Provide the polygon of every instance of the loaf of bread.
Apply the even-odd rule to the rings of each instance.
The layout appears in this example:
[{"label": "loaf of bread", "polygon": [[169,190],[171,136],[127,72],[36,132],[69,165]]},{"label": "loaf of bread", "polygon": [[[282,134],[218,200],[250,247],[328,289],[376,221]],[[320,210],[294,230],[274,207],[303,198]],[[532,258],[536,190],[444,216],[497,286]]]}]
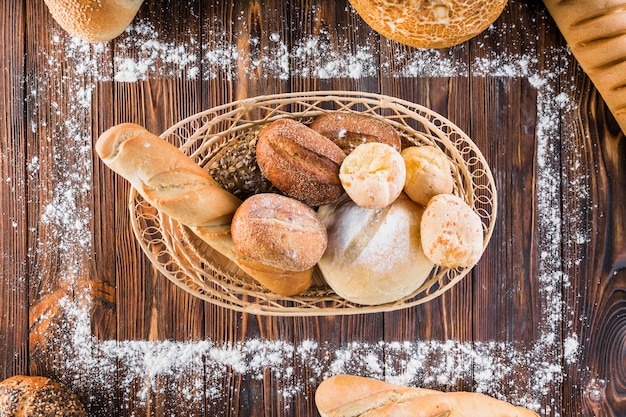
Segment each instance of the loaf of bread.
[{"label": "loaf of bread", "polygon": [[378,142],[387,144],[399,151],[401,150],[401,140],[399,132],[390,124],[383,120],[364,114],[335,111],[327,113],[317,117],[311,124],[310,128],[329,138],[348,154],[361,144],[371,142]]},{"label": "loaf of bread", "polygon": [[581,67],[588,76],[604,100],[624,133],[626,133],[626,0],[543,0],[546,6]]},{"label": "loaf of bread", "polygon": [[406,180],[404,186],[404,192],[415,202],[425,207],[433,196],[440,194],[452,193],[454,188],[454,179],[452,175],[450,163],[447,157],[440,149],[433,146],[412,146],[403,149],[401,155],[405,162],[406,174]]},{"label": "loaf of bread", "polygon": [[87,413],[75,393],[64,385],[45,377],[16,375],[0,382],[0,416],[9,417],[86,417]]},{"label": "loaf of bread", "polygon": [[210,246],[228,258],[269,290],[282,295],[293,295],[304,291],[311,282],[312,270],[300,271],[259,271],[240,262],[239,256],[235,251],[230,231],[232,218],[236,210],[242,203],[240,199],[225,190],[202,168],[178,148],[140,126],[126,123],[115,126],[102,133],[96,144],[96,150],[102,161],[114,171],[130,182],[140,195],[155,208],[187,227]]},{"label": "loaf of bread", "polygon": [[353,201],[361,207],[373,209],[384,208],[393,202],[401,193],[405,185],[406,171],[405,164],[400,152],[387,144],[376,142],[368,142],[358,146],[350,153],[346,157],[341,165],[339,175],[343,188]]},{"label": "loaf of bread", "polygon": [[[245,200],[235,213],[232,221],[231,232],[235,250],[239,258],[239,262],[247,268],[261,272],[278,273],[290,272],[297,273],[313,269],[327,248],[327,236],[325,228],[316,212],[305,204],[289,197],[271,193],[256,194]],[[310,281],[297,282],[292,278],[288,288],[296,293],[301,292],[310,285]],[[286,292],[281,288],[280,293]]]},{"label": "loaf of bread", "polygon": [[392,204],[383,209],[363,209],[346,197],[334,204],[318,208],[318,212],[327,229],[328,237],[328,246],[318,265],[328,285],[340,296],[352,302],[364,305],[379,305],[399,300],[413,293],[422,285],[430,273],[434,265],[423,253],[420,236],[420,222],[423,210],[402,193]]},{"label": "loaf of bread", "polygon": [[317,409],[322,417],[391,417],[396,416],[411,417],[538,417],[535,412],[483,394],[467,392],[443,392],[434,390],[399,386],[371,378],[346,375],[337,375],[324,380],[318,387],[315,394],[315,401]]},{"label": "loaf of bread", "polygon": [[461,198],[452,194],[439,194],[430,199],[421,219],[421,237],[422,247],[427,257],[435,264],[450,268],[463,267],[471,267],[479,260],[483,253],[484,237],[482,222],[477,213]]},{"label": "loaf of bread", "polygon": [[134,18],[144,0],[44,0],[52,16],[59,25],[71,35],[85,41],[95,43],[108,41],[120,35],[129,25]]},{"label": "loaf of bread", "polygon": [[411,46],[419,48],[444,48],[459,44],[479,34],[492,24],[500,16],[508,0],[486,0],[464,1],[456,0],[434,1],[421,0],[400,2],[392,0],[349,0],[353,7],[369,26],[382,35],[392,40]]},{"label": "loaf of bread", "polygon": [[280,119],[273,122],[262,131],[258,140],[256,150],[256,156],[259,167],[265,176],[281,191],[287,195],[314,207],[330,203],[337,200],[344,192],[339,178],[339,169],[345,155],[341,149],[329,139],[300,122],[292,119]]}]

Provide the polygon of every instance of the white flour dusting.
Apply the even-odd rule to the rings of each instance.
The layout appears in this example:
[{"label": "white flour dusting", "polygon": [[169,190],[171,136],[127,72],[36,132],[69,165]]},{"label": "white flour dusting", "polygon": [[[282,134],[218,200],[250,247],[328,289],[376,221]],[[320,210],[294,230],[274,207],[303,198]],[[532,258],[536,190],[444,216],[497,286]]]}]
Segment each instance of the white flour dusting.
[{"label": "white flour dusting", "polygon": [[[406,340],[369,344],[356,342],[335,346],[308,339],[296,345],[279,341],[249,340],[233,345],[221,345],[209,340],[199,342],[99,341],[91,334],[89,296],[62,299],[60,305],[66,320],[55,335],[64,342],[64,356],[55,362],[55,372],[79,390],[82,381],[89,380],[102,402],[119,401],[123,404],[144,404],[162,389],[163,377],[177,388],[189,403],[210,404],[228,396],[223,379],[232,374],[259,380],[269,373],[280,382],[282,396],[288,401],[332,374],[351,373],[373,376],[406,385],[447,387],[466,380],[476,390],[538,410],[553,383],[564,378],[561,360],[567,365],[578,361],[579,341],[562,317],[569,311],[562,298],[562,288],[568,285],[568,277],[561,272],[561,209],[551,203],[559,199],[561,174],[553,156],[556,144],[563,138],[556,136],[560,113],[573,111],[573,101],[566,92],[553,91],[548,81],[566,71],[563,63],[554,63],[554,72],[536,72],[537,54],[492,54],[467,66],[438,51],[415,51],[411,57],[398,56],[397,62],[376,64],[370,45],[334,49],[326,36],[296,40],[291,47],[276,32],[270,35],[270,43],[259,55],[261,60],[251,61],[226,38],[204,50],[201,60],[197,59],[202,46],[192,39],[186,44],[174,44],[160,40],[149,21],[137,21],[117,45],[118,50],[110,66],[102,65],[103,57],[110,53],[109,46],[87,44],[60,34],[53,39],[54,50],[45,52],[49,58],[47,71],[59,76],[67,65],[81,82],[67,86],[64,93],[70,101],[66,109],[46,102],[48,93],[62,87],[40,80],[29,83],[30,98],[35,104],[32,131],[48,131],[50,146],[75,148],[77,156],[71,165],[58,160],[57,176],[50,186],[42,183],[42,221],[56,241],[40,241],[40,245],[57,244],[67,270],[66,279],[72,282],[80,276],[78,257],[64,250],[79,243],[90,254],[92,214],[86,209],[91,193],[91,132],[80,132],[81,120],[92,118],[91,95],[98,81],[133,82],[159,77],[178,77],[210,79],[221,76],[231,79],[238,77],[237,68],[243,65],[250,73],[281,79],[296,76],[326,78],[359,78],[377,76],[379,71],[393,77],[443,76],[490,76],[528,79],[537,93],[537,163],[539,168],[537,186],[539,245],[543,254],[539,268],[540,296],[545,314],[537,324],[540,337],[524,351],[510,343]],[[513,378],[521,369],[529,375],[528,384],[515,387],[502,386],[502,381]],[[35,157],[28,166],[29,176],[34,177],[42,167]],[[55,114],[65,122],[47,127],[50,114]],[[583,229],[576,240],[583,242],[590,238]],[[584,183],[570,185],[586,192]]]}]

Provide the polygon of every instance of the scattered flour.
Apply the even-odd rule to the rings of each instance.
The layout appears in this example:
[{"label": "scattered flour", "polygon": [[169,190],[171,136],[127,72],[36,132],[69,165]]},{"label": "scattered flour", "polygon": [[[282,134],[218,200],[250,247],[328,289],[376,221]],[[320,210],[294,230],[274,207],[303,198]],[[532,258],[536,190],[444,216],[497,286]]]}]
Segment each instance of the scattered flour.
[{"label": "scattered flour", "polygon": [[[553,91],[549,81],[567,67],[562,63],[554,62],[554,72],[536,72],[537,54],[492,54],[467,66],[438,51],[414,51],[410,57],[398,56],[396,62],[377,64],[370,44],[358,45],[353,49],[334,49],[326,36],[297,40],[290,48],[278,33],[271,34],[262,59],[254,61],[225,38],[200,54],[199,40],[190,39],[185,45],[161,41],[149,21],[137,21],[116,45],[118,49],[110,65],[103,64],[110,52],[108,44],[90,45],[60,34],[54,38],[53,51],[46,51],[49,71],[60,75],[68,66],[80,82],[67,86],[64,94],[72,100],[63,108],[45,102],[49,92],[62,87],[41,81],[29,81],[30,98],[35,104],[33,130],[50,132],[47,146],[75,148],[76,160],[70,163],[59,160],[58,177],[49,186],[42,182],[42,222],[51,229],[40,245],[58,244],[70,282],[80,276],[78,258],[65,250],[78,243],[90,254],[92,215],[83,203],[91,198],[91,132],[80,131],[81,121],[92,117],[91,95],[99,81],[132,82],[159,77],[178,77],[210,79],[220,76],[237,79],[237,68],[243,65],[248,72],[281,79],[295,76],[325,78],[359,78],[376,76],[380,70],[393,77],[442,76],[486,76],[526,78],[536,90],[538,114],[537,184],[539,243],[543,255],[539,266],[542,306],[546,313],[538,323],[539,339],[524,351],[510,343],[404,340],[372,344],[353,342],[338,346],[319,341],[305,340],[296,345],[280,341],[248,340],[232,345],[221,345],[208,340],[198,342],[148,341],[98,341],[91,333],[89,296],[62,299],[60,305],[68,322],[58,330],[58,337],[65,341],[63,358],[57,359],[55,371],[78,388],[85,379],[90,380],[102,401],[119,401],[123,403],[144,403],[164,388],[159,382],[164,378],[175,385],[190,403],[202,404],[228,396],[222,379],[234,374],[260,380],[269,373],[281,383],[283,397],[287,400],[301,394],[306,386],[336,373],[356,373],[385,379],[399,384],[444,387],[467,381],[476,390],[509,400],[539,410],[551,385],[564,377],[561,359],[567,364],[577,363],[580,341],[563,319],[569,310],[563,299],[562,289],[568,285],[568,278],[562,271],[560,220],[565,209],[551,204],[559,199],[561,173],[554,157],[555,148],[562,139],[557,136],[560,113],[573,110],[573,101],[566,92]],[[528,375],[527,384],[514,387],[500,385],[521,371]],[[29,176],[34,177],[41,168],[39,159],[34,158],[28,166]],[[59,113],[65,122],[48,127],[48,120]],[[588,237],[583,230],[576,240],[584,242]],[[585,191],[583,183],[571,185]],[[200,374],[204,376],[204,384],[195,377]]]}]

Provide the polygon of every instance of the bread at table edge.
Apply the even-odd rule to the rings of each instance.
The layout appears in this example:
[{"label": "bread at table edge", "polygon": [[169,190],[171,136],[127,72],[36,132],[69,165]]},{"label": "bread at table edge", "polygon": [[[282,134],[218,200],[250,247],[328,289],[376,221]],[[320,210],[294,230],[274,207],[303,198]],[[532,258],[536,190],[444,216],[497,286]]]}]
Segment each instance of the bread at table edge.
[{"label": "bread at table edge", "polygon": [[282,270],[261,270],[248,262],[244,264],[236,252],[230,232],[233,215],[242,203],[240,199],[222,188],[208,173],[177,147],[136,124],[123,123],[112,127],[101,134],[95,145],[96,151],[102,160],[107,166],[130,182],[140,195],[156,209],[189,228],[206,243],[236,264],[249,275],[274,293],[287,296],[301,293],[312,284],[312,268],[304,271]]},{"label": "bread at table edge", "polygon": [[321,417],[391,417],[395,416],[416,417],[539,417],[535,412],[483,394],[468,392],[443,392],[429,389],[406,387],[393,384],[371,378],[347,375],[337,375],[324,380],[318,387],[315,394],[315,402]]},{"label": "bread at table edge", "polygon": [[581,67],[588,76],[606,103],[619,125],[622,131],[626,133],[626,0],[574,0],[570,1],[544,0],[545,5]]},{"label": "bread at table edge", "polygon": [[137,13],[144,0],[100,0],[96,1],[90,0],[44,0],[52,16],[59,25],[71,35],[83,40],[94,43],[108,41],[120,35],[129,25]]},{"label": "bread at table edge", "polygon": [[86,417],[87,413],[75,393],[61,383],[45,377],[37,376],[16,375],[0,382],[0,416],[23,417],[61,416],[68,417]]}]

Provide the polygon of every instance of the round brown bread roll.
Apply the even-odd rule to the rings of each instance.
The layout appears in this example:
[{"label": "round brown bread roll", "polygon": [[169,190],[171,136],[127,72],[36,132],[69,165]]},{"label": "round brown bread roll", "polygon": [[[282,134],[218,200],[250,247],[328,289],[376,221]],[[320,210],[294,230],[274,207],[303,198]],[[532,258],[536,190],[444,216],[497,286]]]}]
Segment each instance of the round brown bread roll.
[{"label": "round brown bread roll", "polygon": [[433,197],[428,203],[421,220],[421,241],[424,252],[431,261],[439,265],[452,268],[473,266],[480,258],[483,252],[483,231],[481,219],[464,200],[452,194],[440,194]]},{"label": "round brown bread roll", "polygon": [[405,193],[415,202],[425,207],[431,198],[437,194],[452,193],[454,188],[454,179],[451,173],[450,164],[449,160],[443,152],[434,146],[413,146],[403,149],[401,154],[406,166],[406,180],[404,186]]},{"label": "round brown bread roll", "polygon": [[340,168],[340,180],[347,194],[360,207],[373,209],[386,207],[394,201],[401,193],[405,184],[406,172],[404,160],[399,152],[389,145],[376,142],[369,142],[357,146],[344,160]]},{"label": "round brown bread roll", "polygon": [[370,27],[382,35],[392,40],[411,46],[419,48],[441,48],[450,47],[461,43],[481,33],[499,17],[508,0],[420,0],[412,1],[374,0],[349,0],[352,5],[358,13]]},{"label": "round brown bread roll", "polygon": [[13,417],[87,417],[86,412],[75,393],[62,384],[45,377],[17,375],[0,382],[0,416]]},{"label": "round brown bread roll", "polygon": [[352,302],[365,305],[377,305],[396,301],[410,295],[419,288],[429,275],[434,265],[422,252],[420,236],[420,221],[423,209],[402,194],[391,205],[383,209],[365,209],[360,207],[346,197],[332,205],[320,207],[318,212],[328,231],[328,247],[318,264],[328,285],[340,296]]},{"label": "round brown bread roll", "polygon": [[257,162],[262,172],[273,185],[287,195],[314,207],[335,201],[344,193],[339,178],[339,169],[345,155],[341,149],[329,139],[300,122],[290,119],[281,119],[273,122],[262,131],[257,142],[256,151]]},{"label": "round brown bread roll", "polygon": [[361,144],[371,142],[378,142],[388,144],[400,152],[401,146],[401,139],[397,130],[387,122],[365,114],[350,113],[342,112],[330,112],[322,115],[316,118],[310,126],[310,128],[329,138],[348,154]]},{"label": "round brown bread roll", "polygon": [[44,0],[51,14],[59,25],[71,35],[88,42],[106,42],[120,35],[129,26],[144,0]]},{"label": "round brown bread roll", "polygon": [[234,214],[231,226],[231,232],[235,251],[239,254],[241,263],[253,269],[270,272],[293,271],[303,271],[313,268],[321,257],[327,246],[327,235],[326,230],[315,210],[297,200],[277,194],[267,193],[253,196],[244,201]]}]

